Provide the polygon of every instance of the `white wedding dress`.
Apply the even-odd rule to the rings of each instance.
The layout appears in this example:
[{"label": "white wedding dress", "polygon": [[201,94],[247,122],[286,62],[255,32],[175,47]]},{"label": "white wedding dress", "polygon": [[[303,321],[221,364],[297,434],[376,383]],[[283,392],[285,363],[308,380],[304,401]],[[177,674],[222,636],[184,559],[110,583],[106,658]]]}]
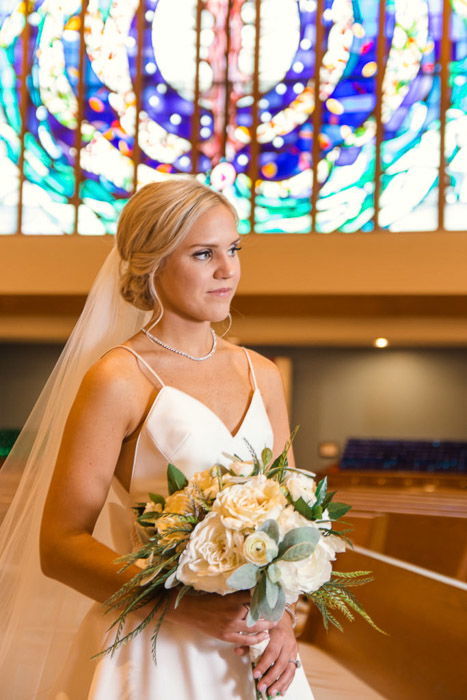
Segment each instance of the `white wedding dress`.
[{"label": "white wedding dress", "polygon": [[[113,613],[104,617],[102,605],[95,603],[85,618],[74,641],[69,659],[47,700],[228,700],[253,700],[255,694],[249,659],[234,653],[234,645],[210,637],[191,627],[165,621],[160,631],[157,646],[157,665],[153,663],[150,639],[154,625],[149,625],[140,635],[114,653],[91,660],[92,656],[110,644],[115,632],[107,632]],[[187,477],[216,463],[228,462],[228,454],[250,459],[247,441],[259,455],[265,446],[273,447],[273,433],[249,356],[245,349],[250,369],[253,393],[248,409],[238,430],[233,435],[218,416],[200,401],[178,389],[166,385],[140,356],[127,346],[120,346],[134,354],[144,372],[143,365],[161,388],[156,397],[138,435],[134,457],[130,493],[126,492],[115,478],[94,535],[121,553],[132,549],[132,526],[131,503],[147,499],[148,492],[165,492],[167,462],[174,463]],[[286,700],[314,700],[303,669],[299,668],[286,695]]]}]

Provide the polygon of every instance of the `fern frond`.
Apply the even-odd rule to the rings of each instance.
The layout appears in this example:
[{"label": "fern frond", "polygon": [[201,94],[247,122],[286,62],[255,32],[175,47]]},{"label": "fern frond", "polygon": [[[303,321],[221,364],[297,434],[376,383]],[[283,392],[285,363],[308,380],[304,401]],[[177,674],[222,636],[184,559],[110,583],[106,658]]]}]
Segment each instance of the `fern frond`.
[{"label": "fern frond", "polygon": [[151,637],[151,651],[154,663],[157,664],[156,649],[157,641],[161,626],[167,614],[170,604],[170,598],[166,596],[162,611],[158,619]]}]

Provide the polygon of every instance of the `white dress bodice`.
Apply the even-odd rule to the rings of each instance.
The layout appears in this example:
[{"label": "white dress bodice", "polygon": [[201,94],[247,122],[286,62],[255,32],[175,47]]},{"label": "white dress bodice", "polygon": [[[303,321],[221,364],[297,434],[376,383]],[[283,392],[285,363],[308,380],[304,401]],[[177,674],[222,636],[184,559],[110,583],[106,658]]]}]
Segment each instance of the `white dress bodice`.
[{"label": "white dress bodice", "polygon": [[241,424],[233,435],[216,413],[199,400],[179,389],[165,384],[150,366],[133,349],[120,345],[134,355],[139,363],[143,363],[161,387],[144,421],[136,442],[130,488],[130,494],[134,500],[146,497],[148,492],[156,490],[165,491],[167,464],[172,463],[180,469],[188,479],[196,472],[209,468],[216,464],[229,464],[234,454],[245,460],[251,459],[251,449],[259,456],[265,447],[273,448],[273,432],[256,378],[248,351],[243,348],[249,364],[253,393]]}]

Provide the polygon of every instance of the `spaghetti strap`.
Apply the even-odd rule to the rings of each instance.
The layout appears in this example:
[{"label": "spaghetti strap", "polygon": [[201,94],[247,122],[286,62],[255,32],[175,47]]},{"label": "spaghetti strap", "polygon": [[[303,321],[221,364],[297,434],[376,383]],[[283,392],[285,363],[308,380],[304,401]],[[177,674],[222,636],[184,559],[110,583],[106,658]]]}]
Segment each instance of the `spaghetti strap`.
[{"label": "spaghetti strap", "polygon": [[246,348],[242,347],[243,350],[245,354],[246,355],[250,370],[253,383],[254,390],[257,390],[258,387],[252,361],[251,360],[248,350]]},{"label": "spaghetti strap", "polygon": [[116,348],[122,348],[134,355],[136,359],[144,365],[151,374],[155,377],[163,388],[165,384],[156,372],[150,366],[144,358],[140,355],[132,348],[126,345],[120,344],[113,347]]}]

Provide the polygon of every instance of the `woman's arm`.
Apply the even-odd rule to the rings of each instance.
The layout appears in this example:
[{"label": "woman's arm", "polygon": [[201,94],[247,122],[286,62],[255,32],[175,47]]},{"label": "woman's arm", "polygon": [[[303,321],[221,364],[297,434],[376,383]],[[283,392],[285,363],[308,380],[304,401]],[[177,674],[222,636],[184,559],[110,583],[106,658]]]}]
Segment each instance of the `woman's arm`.
[{"label": "woman's arm", "polygon": [[67,420],[43,515],[40,540],[41,564],[45,575],[55,578],[98,601],[104,601],[139,570],[135,566],[118,575],[115,560],[118,554],[92,537],[93,528],[107,496],[124,437],[138,421],[138,416],[141,412],[141,396],[137,396],[134,388],[135,382],[130,383],[126,364],[119,358],[106,356],[90,369],[83,380]]}]

